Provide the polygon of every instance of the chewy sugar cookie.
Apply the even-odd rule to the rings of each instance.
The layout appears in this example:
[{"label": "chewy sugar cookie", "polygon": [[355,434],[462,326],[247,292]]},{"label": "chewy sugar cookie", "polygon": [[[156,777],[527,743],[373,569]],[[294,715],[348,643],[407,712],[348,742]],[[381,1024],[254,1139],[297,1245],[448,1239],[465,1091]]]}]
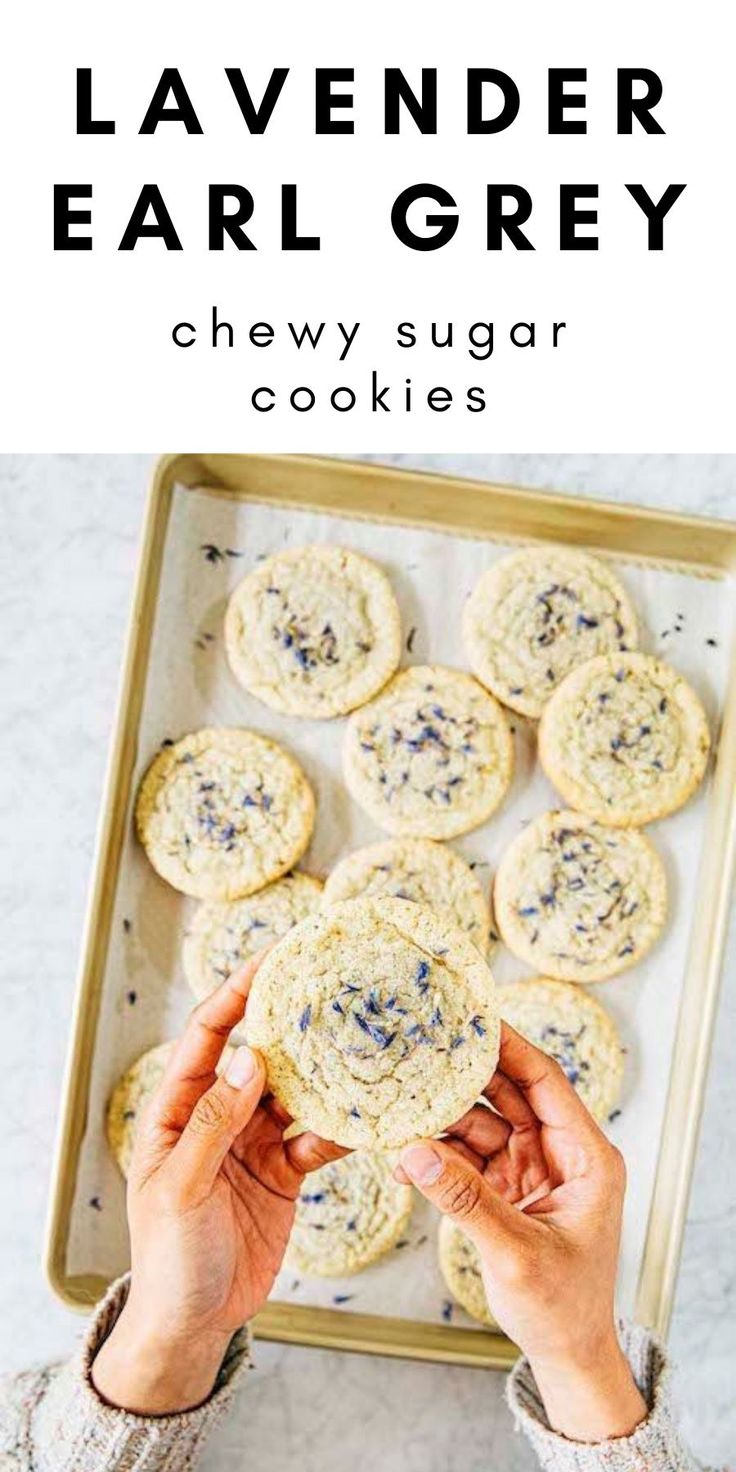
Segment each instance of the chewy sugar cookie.
[{"label": "chewy sugar cookie", "polygon": [[485,572],[466,602],[463,620],[463,638],[470,665],[478,679],[504,704],[529,717],[537,718],[560,681],[578,665],[598,655],[637,647],[637,626],[635,612],[622,585],[605,563],[586,553],[564,547],[531,547],[503,557]]},{"label": "chewy sugar cookie", "polygon": [[396,835],[445,839],[464,833],[485,821],[499,805],[510,784],[513,767],[513,743],[505,715],[497,702],[474,678],[462,672],[438,666],[414,666],[400,672],[377,698],[350,717],[345,737],[344,758],[345,781],[351,794],[379,826]]},{"label": "chewy sugar cookie", "polygon": [[305,1127],[347,1147],[397,1148],[416,1137],[438,1133],[461,1116],[485,1087],[497,1063],[499,1032],[492,974],[472,941],[433,912],[406,900],[385,897],[341,902],[301,922],[265,958],[253,982],[246,1017],[247,1040],[265,1055],[270,1087],[289,1113]]},{"label": "chewy sugar cookie", "polygon": [[682,806],[701,782],[706,768],[710,739],[704,708],[687,682],[670,666],[653,657],[635,653],[597,658],[569,673],[544,709],[539,732],[539,756],[546,774],[570,805],[613,826],[637,826],[664,816]]},{"label": "chewy sugar cookie", "polygon": [[592,1115],[601,1123],[607,1119],[618,1102],[623,1074],[623,1053],[617,1029],[609,1014],[591,993],[572,984],[538,976],[498,988],[499,1006],[503,1019],[535,1046],[556,1060]]},{"label": "chewy sugar cookie", "polygon": [[160,750],[143,778],[136,805],[137,833],[155,870],[174,887],[197,899],[228,900],[252,893],[291,869],[307,848],[314,823],[314,796],[306,777],[295,759],[276,743],[252,731],[234,728],[213,728],[198,731]]},{"label": "chewy sugar cookie", "polygon": [[339,1160],[329,1163],[306,1177],[296,1204],[296,1213],[287,1251],[287,1263],[308,1275],[332,1277],[356,1273],[394,1247],[407,1226],[412,1208],[413,1190],[393,1179],[394,1157],[367,1151],[357,1151]]},{"label": "chewy sugar cookie", "polygon": [[361,897],[376,898],[386,895],[427,906],[464,931],[485,955],[489,949],[490,927],[489,907],[483,888],[464,859],[448,847],[428,839],[397,838],[363,848],[348,855],[336,865],[326,881],[323,897],[324,904]]},{"label": "chewy sugar cookie", "polygon": [[367,701],[385,684],[399,664],[401,645],[399,610],[388,579],[374,562],[352,551],[329,545],[310,545],[276,553],[256,566],[232,593],[225,620],[225,642],[230,665],[239,683],[264,702],[284,714],[322,718],[342,715]]},{"label": "chewy sugar cookie", "polygon": [[588,983],[610,977],[637,963],[651,948],[664,926],[668,902],[665,869],[650,840],[634,829],[613,829],[572,810],[548,812],[527,825],[511,844],[498,867],[494,890],[494,908],[498,929],[508,948],[523,960],[556,978]]},{"label": "chewy sugar cookie", "polygon": [[[295,871],[252,895],[231,902],[205,902],[197,910],[185,935],[182,957],[185,976],[195,996],[203,1000],[242,963],[279,939],[319,905],[322,893],[322,882],[307,874]],[[237,1040],[237,1028],[232,1036]]]},{"label": "chewy sugar cookie", "polygon": [[443,1217],[440,1222],[438,1237],[438,1259],[440,1268],[450,1294],[471,1317],[489,1327],[499,1328],[489,1309],[482,1278],[479,1253],[474,1245],[449,1217]]},{"label": "chewy sugar cookie", "polygon": [[143,1110],[161,1082],[174,1046],[173,1042],[165,1042],[149,1049],[140,1056],[122,1076],[113,1090],[107,1106],[105,1125],[108,1144],[123,1175],[127,1178],[139,1123]]}]

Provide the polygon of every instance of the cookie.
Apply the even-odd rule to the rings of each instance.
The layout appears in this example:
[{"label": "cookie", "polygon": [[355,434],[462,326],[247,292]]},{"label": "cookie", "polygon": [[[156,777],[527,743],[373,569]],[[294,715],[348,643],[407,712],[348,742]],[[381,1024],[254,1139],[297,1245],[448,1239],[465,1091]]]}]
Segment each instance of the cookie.
[{"label": "cookie", "polygon": [[706,769],[710,740],[704,709],[690,686],[672,667],[653,657],[635,653],[598,657],[568,674],[545,708],[539,729],[539,754],[543,769],[568,804],[612,826],[637,826],[664,816],[682,806],[701,782]]},{"label": "cookie", "polygon": [[667,890],[665,868],[651,842],[637,830],[613,829],[572,810],[547,812],[526,826],[506,851],[497,872],[494,890],[495,921],[506,945],[515,955],[553,977],[587,983],[611,977],[637,963],[651,948],[666,922]]},{"label": "cookie", "polygon": [[[206,902],[199,907],[185,934],[182,957],[185,976],[195,996],[201,1000],[223,982],[244,961],[282,937],[297,923],[318,906],[322,892],[321,881],[296,870],[253,895],[231,902]],[[238,1029],[231,1036],[238,1041]]]},{"label": "cookie", "polygon": [[503,557],[484,573],[464,606],[463,639],[470,665],[478,679],[505,705],[528,717],[539,718],[552,692],[574,667],[600,654],[635,649],[637,642],[636,616],[624,588],[605,563],[586,553],[563,546],[530,547]]},{"label": "cookie", "polygon": [[283,714],[322,718],[339,716],[363,704],[378,692],[398,667],[401,649],[400,619],[397,603],[387,578],[374,562],[354,552],[332,545],[310,545],[279,552],[257,565],[238,586],[230,599],[225,620],[225,643],[230,665],[238,681],[255,696]]},{"label": "cookie", "polygon": [[407,1226],[412,1207],[413,1192],[410,1186],[400,1184],[393,1179],[394,1157],[367,1151],[359,1151],[324,1166],[306,1177],[296,1204],[296,1214],[287,1252],[287,1264],[308,1275],[323,1277],[343,1276],[358,1272],[395,1246]]},{"label": "cookie", "polygon": [[165,1042],[149,1049],[140,1056],[122,1076],[113,1090],[107,1106],[105,1125],[107,1141],[121,1171],[127,1179],[138,1126],[143,1110],[161,1082],[174,1046],[173,1042]]},{"label": "cookie", "polygon": [[391,1150],[417,1137],[437,1134],[461,1116],[485,1087],[497,1063],[499,1030],[491,971],[470,939],[433,912],[408,901],[385,897],[340,902],[301,922],[264,959],[253,982],[246,1017],[247,1040],[265,1055],[270,1087],[291,1115],[306,1127],[344,1146]]},{"label": "cookie", "polygon": [[498,989],[499,1006],[503,1019],[535,1046],[557,1061],[592,1115],[600,1122],[607,1120],[619,1100],[623,1074],[623,1052],[617,1028],[609,1014],[590,992],[572,984],[537,976]]},{"label": "cookie", "polygon": [[376,898],[385,895],[412,901],[430,908],[466,933],[484,955],[488,953],[490,934],[490,912],[484,891],[467,862],[450,848],[427,839],[399,838],[372,845],[349,854],[333,870],[326,881],[323,898],[325,905],[362,896]]},{"label": "cookie", "polygon": [[489,1309],[483,1283],[478,1250],[470,1240],[450,1218],[444,1216],[440,1222],[438,1237],[438,1259],[440,1268],[450,1294],[472,1318],[490,1327],[499,1328]]},{"label": "cookie", "polygon": [[198,899],[230,900],[252,893],[291,869],[307,848],[314,824],[314,796],[306,777],[295,759],[275,742],[246,729],[218,728],[201,730],[161,749],[143,778],[136,806],[136,826],[139,837],[154,868],[170,885]]},{"label": "cookie", "polygon": [[437,666],[413,666],[399,673],[376,699],[350,717],[345,737],[344,758],[345,781],[352,796],[379,826],[396,835],[445,839],[464,833],[485,821],[499,805],[510,784],[513,767],[513,744],[506,717],[497,702],[469,674]]}]

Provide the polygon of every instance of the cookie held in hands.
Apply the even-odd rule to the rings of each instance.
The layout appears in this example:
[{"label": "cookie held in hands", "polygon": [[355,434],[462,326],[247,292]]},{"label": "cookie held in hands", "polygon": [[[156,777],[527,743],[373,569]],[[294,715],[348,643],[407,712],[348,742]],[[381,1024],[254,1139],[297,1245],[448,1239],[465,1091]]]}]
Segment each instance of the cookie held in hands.
[{"label": "cookie held in hands", "polygon": [[301,922],[266,956],[254,980],[245,1017],[248,1042],[264,1054],[271,1090],[300,1125],[344,1146],[391,1150],[417,1137],[437,1134],[464,1114],[488,1083],[498,1060],[499,1027],[493,978],[487,964],[468,937],[431,911],[409,901],[385,898],[340,902]]}]

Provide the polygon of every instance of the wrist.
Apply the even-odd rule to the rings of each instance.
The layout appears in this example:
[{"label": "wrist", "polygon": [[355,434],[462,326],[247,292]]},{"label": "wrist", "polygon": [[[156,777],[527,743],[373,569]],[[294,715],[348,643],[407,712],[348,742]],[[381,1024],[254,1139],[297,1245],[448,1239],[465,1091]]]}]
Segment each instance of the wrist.
[{"label": "wrist", "polygon": [[211,1394],[231,1336],[225,1332],[188,1333],[168,1332],[159,1325],[140,1319],[128,1304],[95,1358],[91,1371],[92,1381],[99,1395],[110,1405],[141,1415],[159,1416],[186,1411],[202,1404]]},{"label": "wrist", "polygon": [[629,1436],[647,1415],[647,1406],[637,1387],[629,1364],[619,1345],[613,1324],[610,1330],[595,1340],[571,1346],[567,1352],[558,1355],[530,1358],[530,1363],[551,1427],[571,1440],[592,1443]]}]

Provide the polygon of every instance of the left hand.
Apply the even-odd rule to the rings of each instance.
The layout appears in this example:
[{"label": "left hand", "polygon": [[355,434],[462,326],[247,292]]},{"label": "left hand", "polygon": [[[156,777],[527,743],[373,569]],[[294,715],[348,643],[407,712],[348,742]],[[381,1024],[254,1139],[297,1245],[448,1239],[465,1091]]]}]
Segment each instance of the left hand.
[{"label": "left hand", "polygon": [[294,1218],[295,1202],[306,1173],[347,1152],[310,1132],[283,1140],[290,1117],[265,1090],[266,1074],[261,1056],[244,1046],[234,1051],[220,1077],[215,1073],[230,1032],[243,1018],[248,992],[260,960],[248,962],[196,1009],[140,1126],[127,1189],[132,1262],[131,1287],[126,1307],[93,1364],[93,1381],[105,1401],[142,1414],[165,1414],[197,1405],[209,1396],[231,1335],[262,1308],[282,1262]]}]

